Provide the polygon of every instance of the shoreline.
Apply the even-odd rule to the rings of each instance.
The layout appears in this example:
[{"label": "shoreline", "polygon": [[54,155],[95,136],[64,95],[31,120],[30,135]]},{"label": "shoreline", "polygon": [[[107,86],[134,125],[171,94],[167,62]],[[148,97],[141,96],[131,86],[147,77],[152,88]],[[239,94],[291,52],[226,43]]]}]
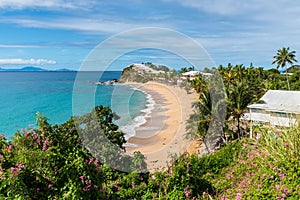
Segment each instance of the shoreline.
[{"label": "shoreline", "polygon": [[187,94],[186,91],[176,86],[171,86],[155,82],[148,82],[144,84],[127,82],[126,84],[136,88],[151,96],[155,103],[154,107],[151,111],[150,116],[146,117],[146,122],[135,129],[136,133],[133,137],[129,138],[125,146],[127,153],[132,154],[137,151],[141,152],[146,157],[146,161],[149,171],[154,171],[159,170],[165,166],[169,162],[171,162],[171,155],[179,155],[186,151],[191,146],[192,141],[185,138],[186,129],[186,121],[192,112],[192,103],[196,98],[195,94]]}]

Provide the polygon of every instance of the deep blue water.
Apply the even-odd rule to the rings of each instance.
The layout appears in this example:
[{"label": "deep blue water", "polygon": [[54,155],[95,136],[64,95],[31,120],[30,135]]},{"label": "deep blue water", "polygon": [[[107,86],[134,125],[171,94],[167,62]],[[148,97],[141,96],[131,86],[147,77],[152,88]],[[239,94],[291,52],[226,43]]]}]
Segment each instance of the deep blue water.
[{"label": "deep blue water", "polygon": [[[38,111],[48,118],[51,124],[60,124],[66,121],[73,115],[83,114],[89,112],[94,105],[99,105],[109,106],[122,118],[115,122],[121,126],[130,124],[132,119],[142,114],[141,110],[145,108],[146,104],[147,96],[142,92],[125,85],[110,86],[96,85],[95,82],[100,81],[104,81],[120,78],[121,72],[104,72],[100,78],[98,72],[81,72],[79,77],[76,72],[0,72],[0,132],[9,138],[18,130],[22,128],[26,128],[31,124],[35,125],[35,116]],[[76,102],[75,106],[80,108],[79,111],[74,113],[74,102]],[[93,97],[92,102],[90,97]]]}]

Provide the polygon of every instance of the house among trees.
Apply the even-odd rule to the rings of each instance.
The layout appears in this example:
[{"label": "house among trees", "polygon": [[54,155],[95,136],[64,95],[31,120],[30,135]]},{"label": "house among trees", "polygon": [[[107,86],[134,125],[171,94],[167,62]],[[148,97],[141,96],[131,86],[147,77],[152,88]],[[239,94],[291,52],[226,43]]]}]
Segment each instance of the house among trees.
[{"label": "house among trees", "polygon": [[274,90],[270,90],[265,94],[264,94],[259,103],[257,103],[247,106],[250,110],[250,119],[253,125],[261,124],[265,124],[273,126],[281,126],[286,127],[293,126],[297,125],[300,121],[300,91],[296,91]]},{"label": "house among trees", "polygon": [[209,76],[213,75],[210,73],[206,73],[198,71],[187,71],[189,72],[182,73],[182,75],[183,79],[187,79],[188,78],[189,80],[193,80],[194,79],[200,74],[204,75],[205,76]]}]

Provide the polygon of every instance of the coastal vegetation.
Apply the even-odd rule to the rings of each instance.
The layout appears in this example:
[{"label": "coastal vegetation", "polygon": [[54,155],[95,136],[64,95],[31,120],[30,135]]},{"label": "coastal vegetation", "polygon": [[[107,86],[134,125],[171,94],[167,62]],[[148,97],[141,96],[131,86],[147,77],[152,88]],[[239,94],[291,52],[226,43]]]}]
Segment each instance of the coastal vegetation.
[{"label": "coastal vegetation", "polygon": [[[152,173],[139,173],[135,172],[127,173],[116,170],[101,162],[90,154],[88,150],[82,146],[79,137],[74,130],[72,119],[60,126],[55,125],[50,126],[44,117],[38,117],[39,127],[25,129],[15,135],[11,142],[7,142],[2,135],[0,144],[1,166],[0,177],[1,181],[0,188],[1,198],[20,199],[246,199],[250,198],[265,199],[289,198],[293,199],[298,198],[300,189],[298,184],[300,180],[299,152],[300,136],[299,128],[280,129],[264,128],[257,129],[261,134],[261,139],[257,141],[246,138],[230,142],[217,152],[204,156],[184,154],[172,163],[166,164],[164,171]],[[133,161],[138,166],[143,165],[143,156],[137,153]]]},{"label": "coastal vegetation", "polygon": [[[191,155],[186,152],[171,163],[167,163],[164,169],[158,172],[149,173],[143,155],[136,151],[133,157],[126,155],[124,148],[125,139],[123,134],[113,122],[115,114],[107,107],[97,106],[89,113],[79,117],[74,117],[60,125],[50,125],[46,117],[37,115],[36,120],[36,126],[31,126],[15,133],[14,137],[9,142],[2,134],[0,138],[0,199],[7,199],[224,199],[298,199],[300,195],[300,131],[300,127],[281,128],[277,127],[254,127],[253,132],[260,135],[259,139],[249,139],[249,125],[242,118],[250,103],[257,102],[266,91],[271,89],[282,90],[300,90],[300,72],[297,68],[289,69],[293,73],[288,75],[290,84],[286,85],[286,75],[280,73],[277,69],[265,70],[259,67],[229,64],[225,67],[221,66],[205,71],[213,74],[218,72],[224,81],[224,96],[220,96],[220,102],[212,102],[211,95],[222,95],[222,88],[212,89],[216,83],[208,80],[205,76],[200,74],[194,79],[178,83],[181,74],[164,66],[156,66],[151,63],[146,63],[151,69],[165,73],[136,72],[131,65],[123,71],[121,81],[127,81],[146,82],[150,80],[163,82],[167,84],[178,85],[197,92],[197,100],[194,104],[194,114],[189,118],[189,123],[197,123],[188,127],[187,132],[193,132],[198,140],[204,141],[212,120],[219,121],[213,113],[217,111],[224,111],[223,103],[227,104],[227,112],[224,112],[224,126],[215,125],[221,131],[219,148],[213,153],[201,156],[195,154]],[[182,71],[193,70],[186,68]]]},{"label": "coastal vegetation", "polygon": [[291,65],[295,62],[297,62],[297,61],[295,57],[295,51],[289,51],[289,47],[287,48],[283,47],[283,48],[278,50],[276,56],[275,54],[274,59],[275,59],[272,64],[277,64],[277,70],[280,67],[285,69],[286,73],[286,77],[288,86],[288,88],[290,91],[290,87],[288,79],[287,68],[287,63]]}]

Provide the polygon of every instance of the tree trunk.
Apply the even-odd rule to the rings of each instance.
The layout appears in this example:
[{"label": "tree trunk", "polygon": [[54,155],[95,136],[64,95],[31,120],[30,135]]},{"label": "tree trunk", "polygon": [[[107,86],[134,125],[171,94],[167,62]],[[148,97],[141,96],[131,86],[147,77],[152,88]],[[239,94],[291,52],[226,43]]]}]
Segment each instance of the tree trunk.
[{"label": "tree trunk", "polygon": [[286,72],[285,72],[288,86],[288,90],[290,90],[290,84],[289,86],[288,76],[287,67],[284,68],[286,68]]},{"label": "tree trunk", "polygon": [[239,116],[237,120],[238,122],[238,140],[240,137],[240,118]]}]

